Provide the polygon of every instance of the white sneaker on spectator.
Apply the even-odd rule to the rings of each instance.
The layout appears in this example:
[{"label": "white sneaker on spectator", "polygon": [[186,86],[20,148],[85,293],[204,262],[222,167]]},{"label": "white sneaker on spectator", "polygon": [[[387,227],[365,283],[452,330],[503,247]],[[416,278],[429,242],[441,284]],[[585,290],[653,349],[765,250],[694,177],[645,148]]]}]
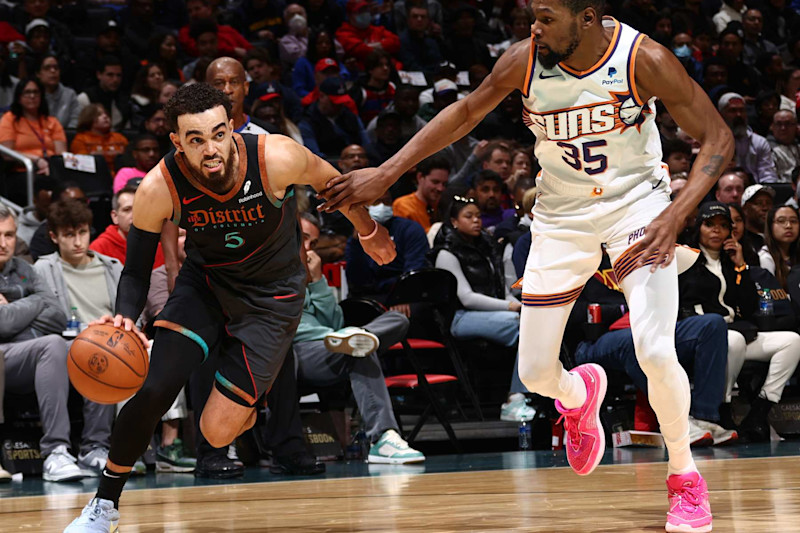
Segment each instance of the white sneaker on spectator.
[{"label": "white sneaker on spectator", "polygon": [[734,430],[728,430],[719,425],[712,422],[690,417],[690,422],[698,426],[701,430],[705,430],[711,433],[713,440],[713,445],[718,445],[738,441],[738,433]]},{"label": "white sneaker on spectator", "polygon": [[101,475],[104,468],[105,468],[108,457],[108,450],[102,447],[98,447],[90,450],[88,452],[79,454],[78,459],[78,466],[86,473],[88,477],[97,477]]},{"label": "white sneaker on spectator", "polygon": [[536,410],[528,405],[530,400],[520,393],[516,393],[509,396],[508,401],[501,406],[501,412],[500,419],[504,421],[520,422],[532,420],[535,416]]},{"label": "white sneaker on spectator", "polygon": [[382,434],[378,441],[371,445],[368,457],[368,463],[387,464],[399,464],[416,463],[425,461],[425,456],[420,452],[410,447],[406,441],[393,429],[389,429]]},{"label": "white sneaker on spectator", "polygon": [[64,533],[118,533],[119,512],[111,501],[102,499],[94,498],[83,509],[81,515],[65,528]]},{"label": "white sneaker on spectator", "polygon": [[54,481],[54,482],[78,480],[87,476],[78,466],[75,457],[69,453],[66,446],[62,444],[56,447],[47,457],[44,462],[43,469],[43,479],[46,481]]},{"label": "white sneaker on spectator", "polygon": [[12,477],[10,473],[0,466],[0,483],[8,483],[12,481]]},{"label": "white sneaker on spectator", "polygon": [[355,357],[364,357],[376,351],[380,344],[377,336],[370,332],[361,328],[353,327],[346,327],[346,328],[327,334],[324,339],[324,343],[327,350],[336,353],[343,353]]},{"label": "white sneaker on spectator", "polygon": [[690,445],[693,447],[699,447],[710,446],[714,443],[712,433],[696,424],[697,421],[691,417],[689,417],[689,433]]}]

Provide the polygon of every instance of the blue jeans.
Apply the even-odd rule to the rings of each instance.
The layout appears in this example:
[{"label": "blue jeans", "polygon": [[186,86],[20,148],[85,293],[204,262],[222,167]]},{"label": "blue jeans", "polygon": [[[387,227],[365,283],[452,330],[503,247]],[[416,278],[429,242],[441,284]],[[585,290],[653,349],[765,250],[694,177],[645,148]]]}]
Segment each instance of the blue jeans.
[{"label": "blue jeans", "polygon": [[[694,366],[692,399],[690,411],[690,415],[699,419],[711,421],[719,421],[719,408],[724,396],[728,346],[727,337],[727,326],[720,315],[710,314],[686,318],[677,323],[675,343],[678,359],[684,368]],[[610,331],[603,335],[595,343],[583,342],[576,349],[575,358],[577,364],[596,363],[607,369],[623,371],[632,379],[636,386],[646,394],[648,390],[646,376],[637,363],[631,329]]]},{"label": "blue jeans", "polygon": [[481,311],[457,310],[451,326],[451,333],[455,339],[471,339],[478,338],[485,339],[500,345],[508,347],[514,346],[519,340],[520,313],[512,311]]}]

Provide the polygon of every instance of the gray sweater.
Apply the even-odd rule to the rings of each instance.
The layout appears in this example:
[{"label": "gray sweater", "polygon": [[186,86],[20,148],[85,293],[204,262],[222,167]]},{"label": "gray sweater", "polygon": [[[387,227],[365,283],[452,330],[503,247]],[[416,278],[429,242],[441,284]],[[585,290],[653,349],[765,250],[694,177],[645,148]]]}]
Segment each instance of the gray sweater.
[{"label": "gray sweater", "polygon": [[0,271],[0,292],[9,303],[0,306],[0,342],[16,342],[28,340],[48,334],[60,334],[65,328],[67,319],[56,298],[43,278],[37,274],[30,264],[16,257],[12,257]]}]

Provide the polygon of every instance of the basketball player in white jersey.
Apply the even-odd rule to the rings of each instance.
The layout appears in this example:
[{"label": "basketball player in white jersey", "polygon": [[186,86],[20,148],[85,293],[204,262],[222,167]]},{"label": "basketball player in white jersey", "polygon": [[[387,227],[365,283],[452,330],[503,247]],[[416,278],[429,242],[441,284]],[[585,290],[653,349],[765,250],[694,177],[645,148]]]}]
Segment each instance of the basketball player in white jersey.
[{"label": "basketball player in white jersey", "polygon": [[[532,227],[532,243],[523,280],[519,375],[530,391],[555,398],[558,410],[565,416],[568,461],[579,475],[589,474],[600,461],[606,444],[598,413],[606,390],[606,375],[598,365],[583,365],[567,373],[558,358],[564,327],[576,298],[601,261],[601,245],[605,245],[629,304],[632,330],[639,362],[648,378],[649,399],[658,417],[669,453],[667,486],[670,506],[665,527],[668,532],[711,532],[712,520],[706,483],[698,473],[689,447],[690,384],[675,355],[674,335],[678,304],[677,265],[673,261],[676,237],[683,221],[717,180],[722,166],[733,154],[733,136],[701,88],[691,80],[672,53],[635,30],[610,18],[601,18],[604,0],[534,0],[531,6],[535,16],[531,41],[514,44],[498,61],[490,75],[473,93],[442,111],[402,149],[379,168],[359,170],[329,181],[322,210],[371,203],[413,165],[467,134],[515,88],[523,93],[524,119],[536,137],[535,154],[543,169]],[[682,129],[703,144],[687,182],[676,202],[670,203],[668,171],[662,166],[659,136],[654,120],[656,98],[660,98]]]}]

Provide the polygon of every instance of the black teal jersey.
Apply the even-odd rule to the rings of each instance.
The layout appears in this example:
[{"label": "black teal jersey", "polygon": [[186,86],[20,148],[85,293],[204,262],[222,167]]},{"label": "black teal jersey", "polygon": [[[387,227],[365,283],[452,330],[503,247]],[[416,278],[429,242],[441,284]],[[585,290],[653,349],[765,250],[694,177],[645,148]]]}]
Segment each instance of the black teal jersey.
[{"label": "black teal jersey", "polygon": [[303,270],[299,255],[301,239],[293,188],[289,186],[282,200],[277,199],[271,190],[265,162],[266,135],[233,134],[234,143],[239,155],[236,183],[227,194],[219,195],[205,187],[189,169],[183,154],[174,151],[160,161],[160,168],[169,188],[173,206],[172,222],[187,231],[185,247],[188,261],[203,268],[213,279],[224,278],[235,285],[255,285],[280,279]]}]

